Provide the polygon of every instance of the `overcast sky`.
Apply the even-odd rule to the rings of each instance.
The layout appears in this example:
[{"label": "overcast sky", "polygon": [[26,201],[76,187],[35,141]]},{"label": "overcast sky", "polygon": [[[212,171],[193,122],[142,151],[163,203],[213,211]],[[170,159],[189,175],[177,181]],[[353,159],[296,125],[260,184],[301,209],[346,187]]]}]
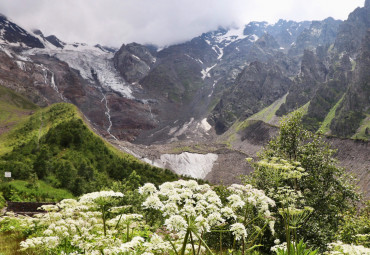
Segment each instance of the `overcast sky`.
[{"label": "overcast sky", "polygon": [[330,16],[336,19],[345,20],[350,12],[357,7],[362,7],[365,0],[0,0],[0,11],[16,23],[28,29],[38,28],[46,35],[54,34],[65,42],[86,42],[90,44],[99,43],[105,45],[119,47],[123,43],[135,42],[142,43],[151,43],[161,46],[177,43],[188,40],[205,32],[216,29],[220,26],[226,27],[233,26],[240,26],[251,21],[267,21],[274,24],[280,18],[299,21],[306,20],[321,20]]}]

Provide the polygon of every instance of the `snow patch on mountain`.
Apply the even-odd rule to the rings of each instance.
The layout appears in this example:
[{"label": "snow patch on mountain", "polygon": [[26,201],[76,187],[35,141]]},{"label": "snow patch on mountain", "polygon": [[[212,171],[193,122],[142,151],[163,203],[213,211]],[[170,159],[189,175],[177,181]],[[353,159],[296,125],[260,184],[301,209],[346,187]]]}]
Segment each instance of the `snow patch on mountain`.
[{"label": "snow patch on mountain", "polygon": [[206,77],[211,77],[210,73],[209,73],[217,64],[217,63],[212,66],[202,70],[201,71],[203,81]]},{"label": "snow patch on mountain", "polygon": [[227,31],[225,34],[221,35],[215,37],[215,41],[219,44],[224,44],[224,48],[225,47],[234,42],[238,40],[241,40],[247,37],[243,32],[244,31],[244,27],[239,27],[241,28],[233,28]]},{"label": "snow patch on mountain", "polygon": [[207,118],[204,118],[199,124],[200,127],[206,131],[208,131],[213,127],[207,122]]},{"label": "snow patch on mountain", "polygon": [[48,47],[44,49],[32,49],[25,52],[26,55],[43,54],[47,54],[50,56],[55,57],[62,61],[66,62],[71,68],[78,70],[81,76],[92,83],[97,79],[102,86],[106,88],[109,88],[127,98],[133,99],[132,90],[129,84],[125,82],[125,81],[114,67],[112,57],[113,59],[113,53],[105,51],[98,47],[88,45],[79,43],[75,43],[73,44],[66,44],[63,49],[52,47]]},{"label": "snow patch on mountain", "polygon": [[22,61],[16,61],[17,66],[18,66],[21,70],[26,71],[25,63]]},{"label": "snow patch on mountain", "polygon": [[154,165],[164,168],[170,169],[179,175],[183,175],[190,176],[194,178],[204,179],[207,175],[207,174],[211,172],[214,164],[218,160],[218,155],[212,153],[204,154],[200,154],[184,152],[180,154],[162,154],[159,160],[153,161]]}]

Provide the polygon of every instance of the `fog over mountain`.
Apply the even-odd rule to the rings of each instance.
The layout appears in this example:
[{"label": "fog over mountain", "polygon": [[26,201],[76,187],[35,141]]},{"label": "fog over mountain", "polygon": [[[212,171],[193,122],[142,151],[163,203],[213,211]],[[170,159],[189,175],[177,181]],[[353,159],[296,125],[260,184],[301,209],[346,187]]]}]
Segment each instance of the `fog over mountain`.
[{"label": "fog over mountain", "polygon": [[321,20],[330,16],[336,19],[346,19],[349,12],[362,5],[364,0],[332,0],[322,1],[318,0],[306,1],[282,0],[278,1],[270,0],[220,0],[216,1],[208,0],[159,0],[155,1],[147,0],[94,0],[90,1],[76,0],[53,1],[41,0],[26,1],[22,0],[6,0],[0,2],[0,12],[8,16],[17,23],[28,29],[40,29],[47,35],[54,34],[66,41],[72,42],[76,41],[94,44],[99,43],[105,45],[118,47],[123,43],[137,42],[142,44],[150,43],[162,46],[183,42],[201,34],[206,31],[214,30],[220,27],[240,26],[255,20],[274,23],[280,18],[297,21],[310,20]]}]

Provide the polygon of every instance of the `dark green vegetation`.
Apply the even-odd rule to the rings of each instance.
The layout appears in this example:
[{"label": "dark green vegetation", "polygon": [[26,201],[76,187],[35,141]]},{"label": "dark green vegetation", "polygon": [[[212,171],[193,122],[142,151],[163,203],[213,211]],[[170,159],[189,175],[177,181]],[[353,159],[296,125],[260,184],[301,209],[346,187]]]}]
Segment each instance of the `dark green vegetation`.
[{"label": "dark green vegetation", "polygon": [[[350,209],[354,207],[359,198],[352,181],[352,177],[345,173],[344,169],[336,167],[336,161],[333,157],[335,151],[331,149],[327,143],[318,135],[303,129],[302,120],[302,112],[297,111],[284,118],[281,123],[279,135],[271,141],[260,155],[264,163],[262,164],[258,162],[254,164],[255,170],[248,182],[263,190],[268,194],[275,196],[276,202],[298,208],[302,208],[306,206],[313,208],[313,212],[310,216],[304,227],[298,230],[298,235],[315,247],[320,247],[324,250],[326,244],[335,240],[335,234],[338,233],[338,226],[344,222],[343,214]],[[288,168],[296,169],[289,173]],[[299,194],[296,198],[291,194]],[[284,239],[284,236],[280,236],[279,239]],[[286,191],[288,196],[283,195]],[[281,221],[276,223],[280,226]]]},{"label": "dark green vegetation", "polygon": [[70,104],[60,103],[38,111],[13,130],[0,136],[1,143],[0,150],[4,153],[0,154],[0,173],[3,177],[5,171],[11,171],[13,179],[22,180],[27,180],[34,178],[42,180],[54,187],[67,189],[76,195],[98,190],[104,186],[108,186],[114,180],[122,180],[128,177],[133,170],[141,177],[142,184],[149,181],[156,184],[177,179],[177,176],[168,170],[162,170],[141,162],[130,155],[122,153],[106,143],[86,126],[74,106]]},{"label": "dark green vegetation", "polygon": [[[1,183],[0,188],[2,190],[4,198],[5,196],[9,201],[18,202],[31,202],[35,201],[52,202],[57,202],[67,198],[72,198],[74,197],[71,192],[64,189],[55,188],[48,184],[44,181],[38,180],[35,178],[30,178],[26,181],[22,180],[13,180],[15,181]],[[0,200],[0,208],[6,205],[2,205]]]}]

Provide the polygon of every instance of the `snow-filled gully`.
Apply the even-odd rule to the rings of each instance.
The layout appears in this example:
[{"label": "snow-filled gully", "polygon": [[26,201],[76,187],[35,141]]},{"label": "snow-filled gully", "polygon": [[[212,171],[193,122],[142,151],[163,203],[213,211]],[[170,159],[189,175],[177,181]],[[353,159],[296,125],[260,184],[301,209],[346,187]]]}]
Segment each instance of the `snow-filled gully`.
[{"label": "snow-filled gully", "polygon": [[44,78],[44,83],[47,84],[48,84],[48,72],[51,73],[50,82],[50,86],[56,91],[58,95],[64,102],[68,102],[68,99],[63,96],[63,95],[59,90],[55,82],[55,77],[54,72],[53,72],[49,69],[45,67],[45,66],[41,64],[40,66],[43,72]]},{"label": "snow-filled gully", "polygon": [[103,99],[102,97],[101,102],[105,101],[105,105],[106,109],[105,114],[107,116],[109,123],[109,125],[106,131],[108,132],[108,133],[113,139],[118,141],[118,140],[110,131],[113,124],[111,120],[110,111],[110,109],[108,105],[108,101],[105,94],[102,92],[101,92],[103,96]]}]

